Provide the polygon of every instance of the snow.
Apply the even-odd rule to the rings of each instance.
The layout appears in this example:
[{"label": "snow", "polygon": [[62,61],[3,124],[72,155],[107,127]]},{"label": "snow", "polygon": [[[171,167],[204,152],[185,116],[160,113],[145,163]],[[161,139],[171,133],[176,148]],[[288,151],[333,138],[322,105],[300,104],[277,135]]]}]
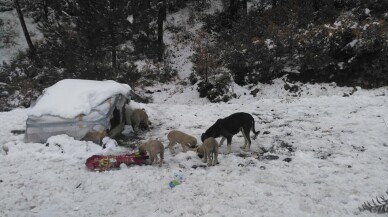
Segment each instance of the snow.
[{"label": "snow", "polygon": [[350,47],[354,47],[356,44],[357,42],[358,44],[358,40],[356,39],[354,39],[354,40],[348,43],[348,44]]},{"label": "snow", "polygon": [[[171,96],[169,91],[154,92],[155,102],[150,104],[133,103],[135,107],[145,108],[152,123],[152,129],[139,135],[143,141],[158,139],[167,147],[167,133],[174,128],[195,136],[199,142],[201,134],[218,119],[239,111],[244,111],[253,114],[256,126],[262,133],[252,142],[251,151],[246,153],[239,148],[243,143],[243,137],[239,134],[233,137],[231,154],[225,155],[226,145],[220,147],[219,165],[212,167],[195,167],[203,164],[193,151],[183,153],[180,146],[175,146],[176,156],[165,151],[165,163],[161,168],[157,166],[122,166],[118,169],[105,172],[91,172],[85,166],[86,159],[95,154],[107,155],[128,153],[136,151],[116,144],[115,140],[105,138],[106,150],[91,142],[79,141],[65,135],[52,136],[46,144],[23,142],[23,135],[14,135],[9,131],[24,128],[28,109],[20,109],[0,113],[0,119],[3,124],[0,128],[0,161],[1,173],[0,216],[183,216],[355,216],[375,216],[367,212],[358,212],[358,206],[375,196],[381,195],[387,190],[386,181],[388,177],[388,129],[386,123],[388,119],[388,88],[382,88],[370,91],[359,89],[347,98],[341,96],[351,89],[337,87],[332,84],[307,85],[303,88],[311,93],[296,97],[284,94],[281,81],[277,81],[271,86],[262,86],[258,96],[244,95],[245,87],[233,87],[240,97],[228,103],[213,104],[198,98],[198,94],[190,88],[184,88]],[[252,157],[263,149],[273,151],[269,154],[279,156],[277,160],[256,159]],[[167,184],[178,176],[185,178],[182,183],[171,189]]]},{"label": "snow", "polygon": [[65,118],[73,118],[81,114],[89,114],[92,108],[96,107],[109,98],[117,94],[121,94],[125,96],[128,96],[131,89],[128,84],[121,84],[110,80],[100,81],[73,79],[64,79],[50,87],[45,89],[43,95],[39,98],[34,106],[29,110],[28,115],[35,116],[49,115],[62,117]]},{"label": "snow", "polygon": [[[195,25],[190,23],[190,10],[188,7],[177,12],[167,14],[166,22],[165,26],[166,32],[165,30],[163,38],[166,48],[166,52],[172,54],[169,57],[173,69],[177,70],[179,79],[183,79],[189,77],[192,71],[193,64],[190,60],[191,56],[193,55],[194,51],[191,40],[189,44],[185,38],[186,37],[191,38],[192,41],[202,25],[202,23],[198,21],[195,22]],[[219,6],[218,0],[215,2],[211,1],[211,7],[203,13],[214,13]],[[174,33],[169,30],[168,26],[173,26],[176,28],[181,28],[184,30],[178,34]]]},{"label": "snow", "polygon": [[266,39],[265,41],[266,47],[267,45],[268,50],[272,50],[274,47],[274,45],[273,40],[269,39]]},{"label": "snow", "polygon": [[133,15],[130,15],[127,19],[132,25],[133,22]]}]

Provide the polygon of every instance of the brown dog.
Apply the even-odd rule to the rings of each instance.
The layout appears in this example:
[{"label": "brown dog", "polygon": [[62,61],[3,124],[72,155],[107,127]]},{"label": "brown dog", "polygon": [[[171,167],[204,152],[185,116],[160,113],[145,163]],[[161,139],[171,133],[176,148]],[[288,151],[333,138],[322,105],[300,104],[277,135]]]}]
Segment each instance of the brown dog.
[{"label": "brown dog", "polygon": [[[134,132],[139,132],[137,131],[141,128],[139,127],[143,127],[147,130],[149,130],[149,126],[151,123],[149,120],[149,118],[145,110],[146,109],[134,109],[130,115],[130,121]],[[128,111],[127,114],[129,113]]]},{"label": "brown dog", "polygon": [[[139,146],[139,150],[140,154],[143,154],[147,152],[149,156],[151,166],[153,163],[155,158],[155,160],[156,164],[159,160],[159,166],[163,166],[162,165],[164,158],[164,147],[162,143],[160,141],[156,140],[151,140],[149,141],[144,143]],[[160,161],[157,155],[158,154],[160,154]]]},{"label": "brown dog", "polygon": [[177,143],[181,144],[184,153],[185,152],[189,149],[187,148],[195,148],[195,147],[197,143],[197,139],[194,137],[180,131],[176,130],[171,130],[167,136],[168,140],[170,141],[168,147],[169,148],[171,153],[173,154],[175,153],[173,149],[174,145]]},{"label": "brown dog", "polygon": [[210,138],[205,139],[202,145],[197,148],[196,149],[197,152],[199,157],[203,156],[203,162],[206,163],[207,161],[207,165],[210,166],[214,166],[219,163],[218,160],[218,151],[219,145],[217,141],[212,137],[208,137]]}]

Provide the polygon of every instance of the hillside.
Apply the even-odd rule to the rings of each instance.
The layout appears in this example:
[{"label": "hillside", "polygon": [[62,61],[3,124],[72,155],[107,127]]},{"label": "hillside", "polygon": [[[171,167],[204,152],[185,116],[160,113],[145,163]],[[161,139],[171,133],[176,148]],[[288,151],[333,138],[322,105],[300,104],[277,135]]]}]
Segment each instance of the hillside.
[{"label": "hillside", "polygon": [[369,89],[383,87],[388,84],[387,69],[387,14],[385,1],[331,1],[327,2],[313,1],[307,3],[299,0],[287,1],[232,0],[202,1],[159,1],[148,0],[142,3],[135,1],[117,1],[107,8],[108,0],[90,8],[90,2],[86,1],[71,0],[66,3],[55,2],[40,4],[21,0],[20,2],[30,35],[35,46],[36,54],[32,55],[27,47],[18,20],[16,10],[12,8],[12,1],[3,1],[0,6],[4,12],[0,12],[2,18],[1,26],[4,37],[0,43],[1,60],[5,61],[0,67],[1,96],[0,103],[1,110],[9,110],[18,107],[28,107],[39,95],[43,89],[64,78],[80,78],[98,80],[110,79],[131,85],[145,101],[153,99],[147,98],[147,93],[163,85],[176,84],[176,90],[189,89],[196,91],[201,98],[206,98],[211,102],[227,102],[239,96],[234,91],[243,88],[245,93],[257,96],[266,84],[279,83],[279,79],[284,81],[283,89],[288,91],[287,95],[308,95],[312,93],[302,92],[301,84],[327,83],[336,86]]}]

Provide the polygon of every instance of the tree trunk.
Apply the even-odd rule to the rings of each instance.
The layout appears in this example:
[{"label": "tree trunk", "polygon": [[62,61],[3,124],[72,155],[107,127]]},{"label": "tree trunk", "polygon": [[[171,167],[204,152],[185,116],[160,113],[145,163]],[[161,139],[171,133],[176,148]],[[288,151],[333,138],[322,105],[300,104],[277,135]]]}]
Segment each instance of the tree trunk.
[{"label": "tree trunk", "polygon": [[239,0],[230,0],[230,7],[229,5],[230,9],[230,19],[233,20],[234,20],[236,14],[238,9],[237,6],[238,5],[237,2]]},{"label": "tree trunk", "polygon": [[42,5],[44,13],[44,16],[47,21],[48,19],[48,1],[50,0],[42,0]]},{"label": "tree trunk", "polygon": [[117,53],[116,46],[117,42],[115,41],[115,37],[113,31],[111,35],[112,39],[112,68],[116,69],[117,67]]},{"label": "tree trunk", "polygon": [[109,4],[110,4],[109,20],[110,20],[109,28],[111,40],[112,58],[112,68],[115,69],[116,69],[117,64],[117,52],[116,48],[118,44],[117,39],[117,30],[115,27],[115,23],[116,21],[114,17],[115,17],[115,12],[116,8],[114,4],[114,0],[111,0]]},{"label": "tree trunk", "polygon": [[277,0],[272,0],[272,8],[275,8],[277,5]]},{"label": "tree trunk", "polygon": [[313,0],[313,7],[314,11],[319,11],[320,7],[320,2],[317,0]]},{"label": "tree trunk", "polygon": [[242,0],[243,14],[244,18],[246,18],[248,13],[248,12],[247,9],[248,11],[247,6],[247,0]]},{"label": "tree trunk", "polygon": [[163,0],[163,12],[164,14],[163,21],[167,21],[167,0]]},{"label": "tree trunk", "polygon": [[164,1],[159,2],[158,21],[157,19],[158,29],[158,37],[159,55],[159,60],[161,60],[163,56],[164,49],[163,34],[164,33],[163,28],[163,23],[165,19],[166,21],[166,0],[162,0]]},{"label": "tree trunk", "polygon": [[36,53],[35,47],[34,46],[32,42],[26,26],[23,15],[21,10],[20,5],[18,0],[14,0],[14,4],[18,14],[19,20],[21,25],[27,42],[30,52],[31,57],[35,57]]}]

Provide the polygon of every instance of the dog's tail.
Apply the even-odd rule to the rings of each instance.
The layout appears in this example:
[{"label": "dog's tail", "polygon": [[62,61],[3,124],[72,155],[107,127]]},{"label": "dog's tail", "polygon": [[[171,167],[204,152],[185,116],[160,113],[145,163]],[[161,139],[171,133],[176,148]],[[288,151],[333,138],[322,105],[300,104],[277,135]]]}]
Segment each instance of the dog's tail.
[{"label": "dog's tail", "polygon": [[253,118],[252,121],[252,131],[254,134],[253,139],[256,139],[258,135],[260,132],[261,131],[255,131],[255,122]]}]

